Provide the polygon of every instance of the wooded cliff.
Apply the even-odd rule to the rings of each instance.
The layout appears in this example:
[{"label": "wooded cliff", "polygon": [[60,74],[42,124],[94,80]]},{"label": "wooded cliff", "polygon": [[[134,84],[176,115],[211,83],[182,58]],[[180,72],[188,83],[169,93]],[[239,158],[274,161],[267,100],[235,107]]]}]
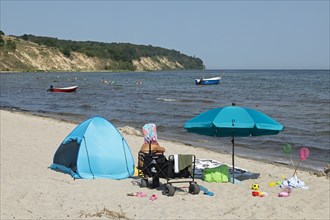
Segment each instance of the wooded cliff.
[{"label": "wooded cliff", "polygon": [[146,71],[171,70],[204,69],[203,61],[199,58],[194,57],[183,54],[177,51],[149,45],[136,45],[128,43],[107,43],[88,41],[81,41],[61,40],[56,38],[35,36],[33,35],[11,36],[5,35],[2,31],[0,37],[0,71],[52,71],[56,72],[61,71]]}]

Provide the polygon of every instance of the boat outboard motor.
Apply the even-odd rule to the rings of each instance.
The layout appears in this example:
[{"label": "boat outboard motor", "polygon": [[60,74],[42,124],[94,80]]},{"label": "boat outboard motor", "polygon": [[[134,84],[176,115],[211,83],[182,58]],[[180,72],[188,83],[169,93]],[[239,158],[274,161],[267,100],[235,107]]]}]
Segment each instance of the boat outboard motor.
[{"label": "boat outboard motor", "polygon": [[52,90],[53,89],[53,85],[50,85],[50,88],[46,91],[48,92]]}]

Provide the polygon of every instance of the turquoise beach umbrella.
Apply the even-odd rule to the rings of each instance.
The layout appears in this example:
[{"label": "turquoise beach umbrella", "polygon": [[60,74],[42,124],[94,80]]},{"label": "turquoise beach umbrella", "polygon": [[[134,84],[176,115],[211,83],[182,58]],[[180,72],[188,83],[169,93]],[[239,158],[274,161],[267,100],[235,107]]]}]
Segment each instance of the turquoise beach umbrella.
[{"label": "turquoise beach umbrella", "polygon": [[221,108],[217,108],[209,110],[200,114],[188,121],[184,124],[184,128],[189,132],[210,136],[227,137],[232,137],[232,154],[233,182],[234,180],[234,137],[260,136],[265,135],[273,135],[277,134],[285,129],[282,125],[270,117],[259,111],[247,108],[236,106],[233,102],[233,106],[228,106]]}]

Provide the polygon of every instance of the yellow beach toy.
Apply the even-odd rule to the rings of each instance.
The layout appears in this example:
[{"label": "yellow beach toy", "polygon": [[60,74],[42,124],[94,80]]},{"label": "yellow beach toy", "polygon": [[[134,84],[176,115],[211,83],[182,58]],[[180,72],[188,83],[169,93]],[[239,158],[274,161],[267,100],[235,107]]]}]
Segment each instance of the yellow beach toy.
[{"label": "yellow beach toy", "polygon": [[139,172],[137,168],[138,167],[134,167],[134,172],[133,176],[138,176],[138,172]]},{"label": "yellow beach toy", "polygon": [[259,184],[252,184],[252,185],[251,189],[257,191],[259,190]]},{"label": "yellow beach toy", "polygon": [[271,182],[267,185],[272,187],[276,185],[276,183],[275,182]]}]

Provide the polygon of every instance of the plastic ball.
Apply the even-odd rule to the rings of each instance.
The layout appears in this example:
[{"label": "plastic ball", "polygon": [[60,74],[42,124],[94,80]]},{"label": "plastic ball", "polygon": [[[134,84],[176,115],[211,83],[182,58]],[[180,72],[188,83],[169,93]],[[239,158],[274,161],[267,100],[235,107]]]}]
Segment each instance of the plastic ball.
[{"label": "plastic ball", "polygon": [[252,184],[252,190],[259,190],[259,184]]}]

